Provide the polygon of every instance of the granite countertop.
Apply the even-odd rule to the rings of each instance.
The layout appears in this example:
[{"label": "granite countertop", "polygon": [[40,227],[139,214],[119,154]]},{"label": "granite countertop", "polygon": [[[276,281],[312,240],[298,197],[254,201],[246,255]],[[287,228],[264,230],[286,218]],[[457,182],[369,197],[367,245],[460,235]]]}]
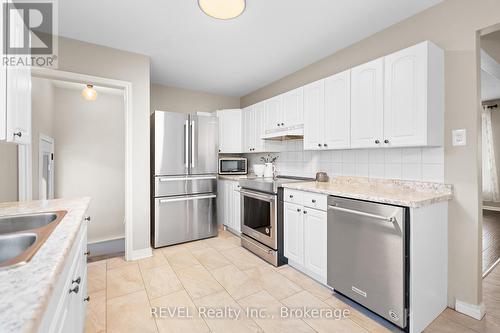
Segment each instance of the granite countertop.
[{"label": "granite countertop", "polygon": [[397,180],[373,179],[358,177],[342,177],[334,177],[330,182],[323,183],[319,182],[299,182],[284,184],[283,187],[291,189],[300,190],[350,198],[403,206],[414,208],[418,208],[445,201],[451,200],[453,196],[452,186],[438,183]]},{"label": "granite countertop", "polygon": [[35,332],[42,319],[56,283],[62,271],[81,225],[85,213],[91,198],[77,198],[73,199],[61,199],[40,201],[5,203],[0,203],[0,216],[9,215],[64,210],[68,212],[46,241],[27,264],[0,271],[0,332]]}]

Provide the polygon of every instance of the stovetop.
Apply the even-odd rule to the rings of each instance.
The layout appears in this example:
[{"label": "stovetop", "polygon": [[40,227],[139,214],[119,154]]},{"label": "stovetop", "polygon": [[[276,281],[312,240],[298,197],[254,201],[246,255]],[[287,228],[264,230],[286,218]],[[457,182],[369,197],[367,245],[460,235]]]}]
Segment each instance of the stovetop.
[{"label": "stovetop", "polygon": [[239,180],[239,184],[241,188],[263,192],[277,194],[279,188],[282,184],[295,182],[314,181],[314,178],[299,177],[289,176],[278,176],[275,178],[271,178],[257,177],[242,179]]}]

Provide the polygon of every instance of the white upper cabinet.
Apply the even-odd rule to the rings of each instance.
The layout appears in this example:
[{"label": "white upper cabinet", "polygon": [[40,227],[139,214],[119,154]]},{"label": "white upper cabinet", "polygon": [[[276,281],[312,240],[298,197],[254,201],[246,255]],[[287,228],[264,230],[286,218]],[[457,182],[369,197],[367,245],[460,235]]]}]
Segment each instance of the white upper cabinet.
[{"label": "white upper cabinet", "polygon": [[431,42],[424,42],[384,57],[385,78],[384,121],[384,145],[389,146],[435,146],[443,144],[444,112],[444,52]]},{"label": "white upper cabinet", "polygon": [[244,140],[244,152],[253,152],[255,148],[255,127],[256,123],[255,118],[255,114],[254,112],[255,106],[251,106],[243,109],[243,119],[244,129],[243,133],[244,137],[243,142]]},{"label": "white upper cabinet", "polygon": [[324,80],[325,99],[324,116],[323,124],[324,128],[324,134],[323,147],[329,149],[345,149],[350,147],[351,96],[350,70],[348,70],[329,77]]},{"label": "white upper cabinet", "polygon": [[266,151],[266,144],[265,140],[262,140],[261,137],[265,132],[265,119],[266,105],[262,102],[254,105],[254,123],[255,121],[254,130],[254,152],[262,152]]},{"label": "white upper cabinet", "polygon": [[280,95],[264,101],[265,107],[265,130],[271,130],[278,129],[283,126],[282,112],[282,96]]},{"label": "white upper cabinet", "polygon": [[304,123],[303,115],[304,105],[303,94],[305,88],[301,87],[282,94],[282,112],[280,125],[284,127],[291,127],[300,125]]},{"label": "white upper cabinet", "polygon": [[383,118],[384,108],[383,102],[384,96],[383,92],[384,80],[384,59],[380,58],[356,67],[351,70],[351,148],[370,148],[382,146],[383,136],[383,128],[384,122]]},{"label": "white upper cabinet", "polygon": [[243,109],[243,123],[244,131],[243,137],[244,147],[243,152],[250,153],[266,152],[281,151],[281,143],[267,140],[260,139],[265,132],[265,128],[267,105],[264,101]]},{"label": "white upper cabinet", "polygon": [[324,80],[320,80],[304,86],[304,111],[305,115],[304,126],[304,149],[307,150],[322,149],[324,141],[324,122],[325,94]]},{"label": "white upper cabinet", "polygon": [[[3,65],[0,69],[0,131],[0,140],[22,144],[31,144],[31,71],[30,67],[18,66],[11,66],[7,67]],[[15,19],[16,11],[10,12],[10,35],[14,42],[18,41],[22,46],[24,35],[28,32],[24,25],[22,18]]]},{"label": "white upper cabinet", "polygon": [[229,109],[217,111],[217,115],[219,120],[219,153],[239,153],[243,152],[242,118],[242,109]]}]

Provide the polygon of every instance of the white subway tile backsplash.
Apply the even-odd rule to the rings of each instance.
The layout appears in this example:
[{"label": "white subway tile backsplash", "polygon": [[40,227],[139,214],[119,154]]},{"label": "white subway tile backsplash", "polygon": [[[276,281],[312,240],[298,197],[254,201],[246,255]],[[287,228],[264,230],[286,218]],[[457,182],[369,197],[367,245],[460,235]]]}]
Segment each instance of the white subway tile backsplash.
[{"label": "white subway tile backsplash", "polygon": [[401,163],[386,163],[385,166],[385,178],[388,179],[402,179],[402,167]]},{"label": "white subway tile backsplash", "polygon": [[342,163],[350,163],[354,164],[356,161],[356,154],[354,150],[343,150],[342,153]]},{"label": "white subway tile backsplash", "polygon": [[397,149],[385,149],[385,163],[402,163],[402,151],[403,150],[395,148]]},{"label": "white subway tile backsplash", "polygon": [[423,162],[422,161],[422,152],[421,148],[404,148],[406,149],[402,149],[402,163],[409,163],[414,164]]},{"label": "white subway tile backsplash", "polygon": [[407,163],[403,163],[405,164],[402,164],[402,179],[409,180],[421,181],[422,179],[422,165],[419,163],[411,164]]},{"label": "white subway tile backsplash", "polygon": [[[317,171],[326,171],[332,176],[359,176],[377,178],[418,180],[440,182],[444,182],[444,148],[408,148],[400,149],[396,148],[380,149],[340,150],[305,151],[301,140],[283,142],[283,152],[270,154],[280,156],[276,163],[279,173],[297,176],[313,177]],[[248,154],[249,166],[260,162],[259,157],[267,154]]]},{"label": "white subway tile backsplash", "polygon": [[356,162],[357,164],[361,163],[365,164],[369,163],[369,150],[356,150],[355,153],[356,158]]},{"label": "white subway tile backsplash", "polygon": [[370,163],[369,166],[369,177],[372,178],[385,178],[385,165],[381,163]]},{"label": "white subway tile backsplash", "polygon": [[385,151],[382,149],[373,149],[369,151],[369,162],[370,164],[375,163],[381,164],[385,163]]},{"label": "white subway tile backsplash", "polygon": [[434,148],[426,148],[422,150],[422,163],[427,164],[444,164],[444,148],[442,147],[438,147]]}]

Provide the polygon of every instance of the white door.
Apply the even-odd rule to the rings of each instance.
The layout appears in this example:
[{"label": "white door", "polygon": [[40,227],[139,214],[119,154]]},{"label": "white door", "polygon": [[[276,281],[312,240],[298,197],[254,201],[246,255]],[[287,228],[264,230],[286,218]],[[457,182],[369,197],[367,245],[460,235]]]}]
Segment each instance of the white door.
[{"label": "white door", "polygon": [[39,193],[39,200],[43,200],[54,199],[54,139],[48,136],[40,135],[39,142],[39,155],[38,159],[39,161],[38,165]]},{"label": "white door", "polygon": [[284,122],[282,118],[282,96],[280,95],[275,97],[274,97],[264,101],[265,105],[265,131],[270,130],[277,129],[281,128]]},{"label": "white door", "polygon": [[305,269],[321,282],[326,283],[327,271],[327,212],[312,209],[304,208],[304,263]]},{"label": "white door", "polygon": [[253,107],[248,107],[243,110],[244,116],[244,152],[253,152],[255,148],[255,118],[254,120],[255,115]]},{"label": "white door", "polygon": [[[6,140],[6,99],[7,85],[6,87],[7,81],[7,67],[0,61],[0,140]],[[3,1],[1,1],[0,4],[1,5],[0,10],[0,14],[3,19],[4,16],[3,9]],[[0,36],[3,36],[4,32],[3,30],[4,24],[0,24]],[[5,54],[4,51],[4,47],[3,42],[0,46],[0,50],[1,54]]]},{"label": "white door", "polygon": [[320,80],[304,86],[304,150],[315,150],[323,148],[324,138],[323,130],[325,101],[325,91],[324,80]]},{"label": "white door", "polygon": [[302,206],[289,203],[284,203],[284,255],[291,261],[303,267],[304,259],[304,248],[303,242],[304,238],[303,231],[303,221]]},{"label": "white door", "polygon": [[303,93],[304,87],[298,88],[283,94],[282,97],[283,104],[282,110],[284,127],[289,127],[299,125],[304,123],[303,115],[304,104],[303,97]]},{"label": "white door", "polygon": [[351,70],[351,148],[370,148],[382,146],[383,138],[383,65],[384,59],[380,58],[356,67]]},{"label": "white door", "polygon": [[384,112],[384,140],[387,140],[386,146],[395,146],[426,145],[426,130],[427,98],[426,94],[427,86],[427,65],[428,43],[422,43],[392,54],[385,57],[385,89]]},{"label": "white door", "polygon": [[240,189],[238,184],[236,181],[233,187],[233,203],[232,207],[233,211],[233,228],[235,232],[241,233],[241,200]]},{"label": "white door", "polygon": [[[6,72],[6,127],[5,140],[21,144],[31,144],[31,69],[27,66],[8,66]],[[24,25],[24,22],[18,11],[11,11],[9,17],[11,21],[9,22],[10,29],[9,33],[14,43],[19,42],[22,46],[24,35],[28,33]]]}]

